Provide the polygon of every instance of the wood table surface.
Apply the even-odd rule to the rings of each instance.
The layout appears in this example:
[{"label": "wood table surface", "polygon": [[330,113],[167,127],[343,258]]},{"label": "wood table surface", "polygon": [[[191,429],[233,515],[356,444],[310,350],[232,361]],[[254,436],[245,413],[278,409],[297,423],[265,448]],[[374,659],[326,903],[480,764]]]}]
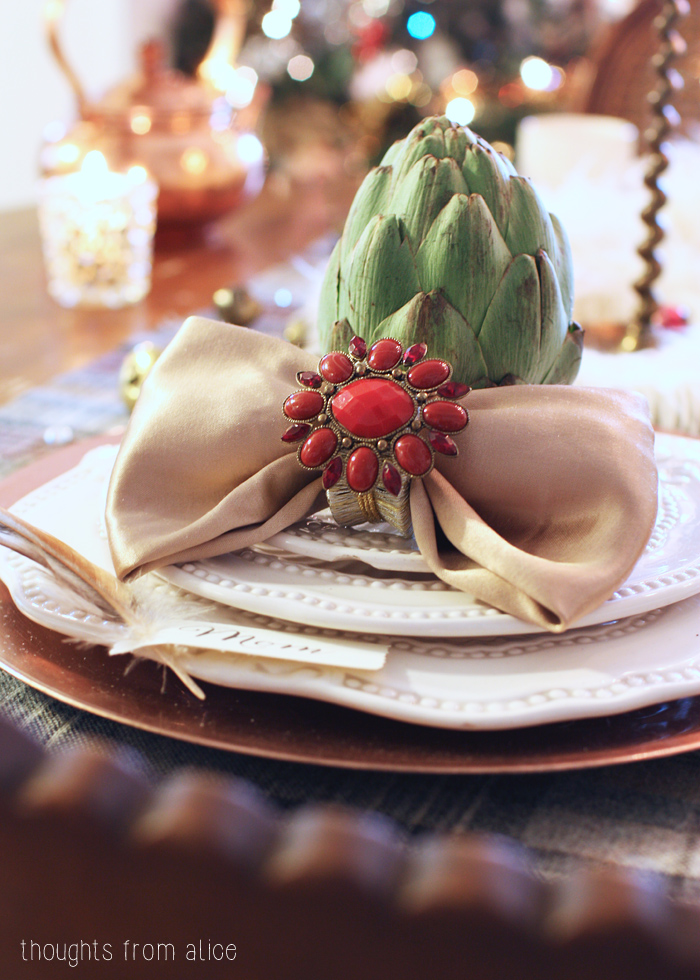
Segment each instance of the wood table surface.
[{"label": "wood table surface", "polygon": [[119,310],[62,309],[47,294],[37,218],[34,208],[0,214],[0,404],[62,371],[76,368],[113,348],[134,333],[154,328],[167,317],[183,317],[209,304],[215,289],[244,283],[252,274],[289,256],[332,227],[341,227],[355,187],[322,180],[294,180],[279,174],[269,177],[260,196],[198,235],[191,232],[157,243],[151,292],[141,303]]}]

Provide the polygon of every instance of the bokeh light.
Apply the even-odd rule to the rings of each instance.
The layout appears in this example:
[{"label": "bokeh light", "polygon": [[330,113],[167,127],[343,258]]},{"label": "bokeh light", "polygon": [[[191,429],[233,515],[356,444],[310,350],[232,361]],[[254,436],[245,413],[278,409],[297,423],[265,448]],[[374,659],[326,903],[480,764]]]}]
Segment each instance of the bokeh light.
[{"label": "bokeh light", "polygon": [[468,69],[460,69],[452,76],[451,83],[452,88],[456,95],[466,97],[470,95],[477,89],[479,81],[478,77],[475,72]]},{"label": "bokeh light", "polygon": [[535,91],[544,91],[548,90],[552,82],[553,76],[553,70],[551,66],[541,58],[535,56],[531,56],[524,59],[520,67],[520,75],[523,82],[527,87]]},{"label": "bokeh light", "polygon": [[436,27],[436,22],[434,17],[429,13],[425,11],[417,11],[410,16],[407,21],[407,29],[409,34],[414,38],[418,40],[424,40],[432,36]]},{"label": "bokeh light", "polygon": [[292,26],[292,20],[286,13],[280,10],[270,10],[262,19],[261,25],[263,33],[271,39],[276,40],[282,39],[290,33]]},{"label": "bokeh light", "polygon": [[296,55],[290,59],[287,68],[288,73],[293,80],[300,81],[305,81],[310,78],[314,70],[314,63],[312,59],[306,55]]},{"label": "bokeh light", "polygon": [[275,305],[282,308],[286,308],[291,305],[293,298],[291,291],[285,288],[278,288],[274,294],[274,299]]},{"label": "bokeh light", "polygon": [[278,11],[290,20],[294,19],[300,13],[300,0],[273,0],[272,7],[272,11]]},{"label": "bokeh light", "polygon": [[473,121],[476,111],[474,104],[470,100],[463,97],[457,97],[448,102],[445,109],[445,114],[450,121],[455,124],[465,126]]},{"label": "bokeh light", "polygon": [[244,133],[239,138],[236,145],[238,154],[240,158],[243,162],[251,165],[261,162],[264,158],[264,150],[261,142],[255,134],[251,133]]},{"label": "bokeh light", "polygon": [[411,79],[407,74],[397,73],[390,76],[386,83],[386,88],[387,92],[392,99],[396,101],[401,101],[407,99],[411,93],[413,88],[413,83]]},{"label": "bokeh light", "polygon": [[254,69],[247,66],[242,66],[233,72],[229,79],[229,84],[226,90],[226,101],[234,108],[239,109],[244,108],[250,104],[253,98],[258,80],[258,76]]},{"label": "bokeh light", "polygon": [[399,49],[392,54],[391,59],[391,66],[395,72],[408,75],[412,74],[416,69],[418,65],[418,59],[414,52],[408,49]]}]

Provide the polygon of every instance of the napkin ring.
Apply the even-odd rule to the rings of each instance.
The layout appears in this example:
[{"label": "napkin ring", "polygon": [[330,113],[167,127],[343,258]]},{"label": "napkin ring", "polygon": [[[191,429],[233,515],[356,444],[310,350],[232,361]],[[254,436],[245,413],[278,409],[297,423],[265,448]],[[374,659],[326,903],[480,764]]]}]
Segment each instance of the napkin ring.
[{"label": "napkin ring", "polygon": [[456,401],[471,391],[468,385],[451,380],[452,366],[444,359],[426,358],[427,344],[417,342],[406,349],[394,338],[382,338],[368,347],[357,335],[349,344],[348,352],[332,350],[320,359],[317,372],[301,371],[296,375],[300,389],[288,396],[283,405],[284,417],[291,423],[282,436],[283,442],[300,443],[296,456],[303,469],[322,470],[322,481],[334,520],[344,526],[387,521],[404,535],[411,534],[409,490],[411,479],[427,476],[434,464],[435,453],[456,457],[459,448],[449,434],[461,431],[469,421],[468,411]]}]

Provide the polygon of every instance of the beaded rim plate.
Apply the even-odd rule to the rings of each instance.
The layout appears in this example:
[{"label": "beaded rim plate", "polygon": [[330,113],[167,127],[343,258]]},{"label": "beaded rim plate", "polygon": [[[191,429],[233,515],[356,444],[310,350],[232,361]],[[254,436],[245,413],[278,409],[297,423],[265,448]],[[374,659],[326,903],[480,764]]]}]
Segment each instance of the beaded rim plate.
[{"label": "beaded rim plate", "polygon": [[[506,729],[613,714],[700,692],[700,645],[698,641],[699,596],[617,622],[569,631],[561,636],[542,634],[532,636],[419,640],[412,637],[394,637],[384,669],[371,673],[267,660],[245,656],[202,653],[187,655],[179,663],[195,677],[221,686],[309,697],[392,719],[448,729]],[[107,473],[114,454],[102,449],[84,458],[82,464],[23,498],[13,509],[53,534],[61,530],[62,538],[101,565],[110,565],[101,518]],[[23,557],[0,549],[0,569],[19,610],[38,623],[98,643],[106,628],[92,608],[63,591],[43,569]],[[185,595],[182,607],[202,602],[191,595]],[[153,589],[171,588],[152,575]],[[272,625],[270,620],[254,616],[257,625]]]},{"label": "beaded rim plate", "polygon": [[[395,532],[388,524],[340,527],[334,521],[328,508],[278,533],[265,542],[266,548],[327,562],[354,560],[382,570],[413,574],[430,574],[429,569],[418,549],[414,538],[405,538]],[[686,520],[686,515],[681,513],[679,503],[683,497],[691,497],[696,508],[700,503],[700,485],[696,493],[694,484],[700,482],[700,441],[665,433],[657,433],[655,440],[656,456],[660,471],[660,506],[656,524],[647,548],[626,584],[628,588],[644,580],[668,573],[666,555],[660,555],[664,568],[659,565],[660,550],[664,545],[666,531]]]},{"label": "beaded rim plate", "polygon": [[[339,527],[338,545],[317,539],[313,558],[249,549],[216,558],[167,567],[158,573],[173,584],[217,602],[265,615],[273,602],[280,618],[317,627],[410,636],[491,636],[541,632],[539,627],[528,624],[477,601],[430,576],[404,578],[406,569],[392,576],[393,569],[373,571],[377,552],[389,545],[389,562],[409,560],[411,552],[402,551],[398,536]],[[578,622],[577,627],[588,626],[642,613],[678,601],[700,592],[700,442],[680,436],[658,435],[657,447],[660,481],[660,503],[657,521],[646,549],[629,578],[609,600]],[[338,560],[362,557],[366,564],[358,570],[337,565]],[[376,537],[380,547],[375,550],[370,546]],[[306,547],[310,538],[300,537]],[[422,571],[413,564],[409,571]]]}]

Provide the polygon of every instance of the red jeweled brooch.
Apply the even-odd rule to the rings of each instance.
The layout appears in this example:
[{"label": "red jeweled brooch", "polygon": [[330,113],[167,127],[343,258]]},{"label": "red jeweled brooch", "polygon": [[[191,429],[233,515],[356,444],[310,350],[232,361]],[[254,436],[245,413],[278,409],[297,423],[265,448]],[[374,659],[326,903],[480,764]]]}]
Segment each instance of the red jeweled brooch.
[{"label": "red jeweled brooch", "polygon": [[456,401],[471,391],[468,385],[451,380],[452,366],[445,360],[427,357],[427,344],[417,343],[404,350],[399,342],[390,338],[379,339],[368,349],[362,338],[353,337],[347,352],[333,351],[321,357],[317,372],[303,371],[296,374],[300,389],[286,398],[282,411],[291,424],[281,437],[284,442],[301,442],[297,454],[301,467],[322,471],[322,480],[334,518],[339,524],[348,525],[386,520],[408,535],[411,525],[407,491],[413,478],[426,476],[433,467],[435,453],[455,457],[459,449],[450,434],[461,431],[469,421],[468,411]]}]

